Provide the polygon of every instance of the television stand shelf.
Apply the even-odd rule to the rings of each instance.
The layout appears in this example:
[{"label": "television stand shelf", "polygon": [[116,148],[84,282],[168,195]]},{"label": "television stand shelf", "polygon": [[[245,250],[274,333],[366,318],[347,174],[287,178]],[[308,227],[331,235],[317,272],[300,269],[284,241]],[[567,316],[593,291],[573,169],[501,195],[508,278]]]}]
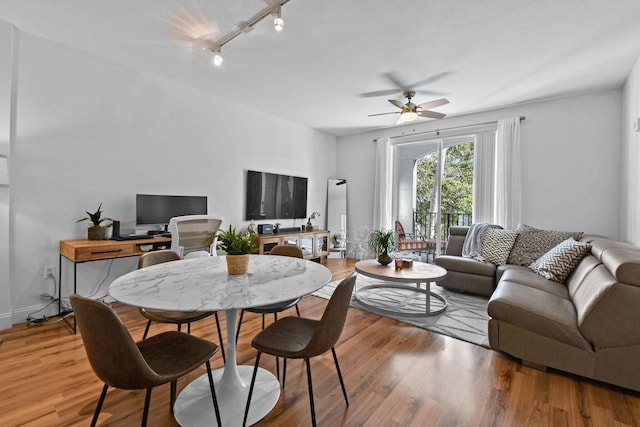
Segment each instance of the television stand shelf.
[{"label": "television stand shelf", "polygon": [[318,260],[325,258],[329,255],[329,240],[330,232],[327,230],[314,230],[312,231],[282,232],[270,234],[260,234],[256,237],[258,248],[258,254],[263,255],[269,254],[269,251],[274,247],[280,245],[289,245],[301,247],[305,259],[310,260]]}]

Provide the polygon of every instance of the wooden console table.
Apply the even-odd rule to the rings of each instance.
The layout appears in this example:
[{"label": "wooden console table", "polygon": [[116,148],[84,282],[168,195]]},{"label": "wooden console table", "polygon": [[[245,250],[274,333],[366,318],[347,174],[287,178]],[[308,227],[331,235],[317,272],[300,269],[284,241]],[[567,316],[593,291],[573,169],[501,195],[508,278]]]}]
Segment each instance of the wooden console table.
[{"label": "wooden console table", "polygon": [[[62,259],[65,258],[73,263],[73,286],[74,294],[77,290],[77,264],[91,261],[104,260],[134,256],[138,256],[146,252],[142,247],[147,246],[151,246],[150,250],[169,249],[171,242],[171,237],[152,237],[145,239],[115,241],[117,240],[93,240],[83,239],[61,240],[59,246],[58,290],[58,315],[62,314]],[[63,316],[65,322],[76,334],[76,325],[75,318],[72,326]]]}]

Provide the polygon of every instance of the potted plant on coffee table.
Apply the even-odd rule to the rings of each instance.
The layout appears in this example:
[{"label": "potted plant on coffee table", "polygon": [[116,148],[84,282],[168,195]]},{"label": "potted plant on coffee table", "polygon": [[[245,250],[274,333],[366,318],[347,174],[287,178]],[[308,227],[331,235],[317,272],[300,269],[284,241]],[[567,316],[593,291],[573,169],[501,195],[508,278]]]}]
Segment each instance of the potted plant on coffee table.
[{"label": "potted plant on coffee table", "polygon": [[395,247],[395,240],[394,231],[390,230],[372,230],[368,238],[368,243],[371,250],[376,253],[377,260],[380,264],[385,265],[391,263],[392,259],[389,254]]},{"label": "potted plant on coffee table", "polygon": [[227,230],[220,229],[218,235],[219,247],[227,253],[226,260],[228,273],[234,275],[243,274],[247,272],[250,256],[250,254],[255,252],[257,248],[256,240],[254,235],[250,233],[245,233],[237,232],[235,228],[231,224]]},{"label": "potted plant on coffee table", "polygon": [[101,202],[98,208],[94,213],[87,211],[86,212],[88,216],[84,218],[77,220],[76,223],[84,221],[91,221],[92,225],[89,226],[87,236],[88,240],[105,240],[105,228],[100,224],[104,221],[108,220],[113,221],[111,218],[102,218],[102,212],[101,207],[102,203]]}]

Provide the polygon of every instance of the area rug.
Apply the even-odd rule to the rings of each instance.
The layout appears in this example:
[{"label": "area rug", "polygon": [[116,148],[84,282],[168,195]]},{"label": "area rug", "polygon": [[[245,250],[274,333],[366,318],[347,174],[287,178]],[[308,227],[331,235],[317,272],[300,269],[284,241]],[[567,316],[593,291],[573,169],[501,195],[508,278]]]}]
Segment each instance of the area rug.
[{"label": "area rug", "polygon": [[[377,288],[373,290],[357,291],[366,285],[384,284],[384,281],[358,275],[356,282],[356,291],[359,297],[367,302],[368,306],[364,306],[356,299],[352,297],[351,306],[357,308],[384,316],[441,334],[489,348],[487,331],[488,317],[486,309],[489,298],[480,296],[458,293],[447,290],[434,284],[431,285],[431,291],[444,297],[448,304],[447,308],[443,313],[428,317],[409,317],[378,312],[371,305],[390,310],[400,308],[403,312],[425,311],[425,295],[414,291],[390,288]],[[339,281],[335,281],[328,284],[313,294],[322,298],[329,299]],[[433,306],[437,308],[439,303],[435,298],[431,298]]]}]

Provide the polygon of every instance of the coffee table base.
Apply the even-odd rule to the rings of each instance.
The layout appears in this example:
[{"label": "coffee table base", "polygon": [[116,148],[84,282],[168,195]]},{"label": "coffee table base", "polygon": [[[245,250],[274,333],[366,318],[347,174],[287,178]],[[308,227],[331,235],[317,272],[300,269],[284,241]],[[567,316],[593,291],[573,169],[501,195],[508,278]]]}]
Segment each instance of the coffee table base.
[{"label": "coffee table base", "polygon": [[[206,374],[189,383],[180,393],[174,406],[174,415],[177,422],[182,426],[217,426],[208,378]],[[213,370],[213,376],[222,424],[226,426],[242,426],[251,378],[254,367],[246,365],[236,367],[245,386],[232,388],[228,387],[221,387],[221,380],[224,369]],[[263,418],[275,407],[280,395],[280,385],[276,377],[270,371],[260,368],[258,370],[248,418],[247,425],[255,424]]]},{"label": "coffee table base", "polygon": [[[398,284],[374,284],[361,287],[358,287],[354,293],[354,297],[358,302],[371,311],[384,315],[396,315],[406,317],[427,317],[436,315],[445,311],[448,305],[446,299],[440,295],[431,292],[429,288],[430,283],[426,282],[426,289],[421,288],[419,283],[413,286]],[[423,294],[425,295],[425,312],[418,312],[414,311],[410,312],[398,310],[391,310],[372,304],[361,298],[359,294],[365,291],[378,288],[391,289],[401,289]],[[432,298],[435,298],[439,307],[434,310],[431,308]]]}]

